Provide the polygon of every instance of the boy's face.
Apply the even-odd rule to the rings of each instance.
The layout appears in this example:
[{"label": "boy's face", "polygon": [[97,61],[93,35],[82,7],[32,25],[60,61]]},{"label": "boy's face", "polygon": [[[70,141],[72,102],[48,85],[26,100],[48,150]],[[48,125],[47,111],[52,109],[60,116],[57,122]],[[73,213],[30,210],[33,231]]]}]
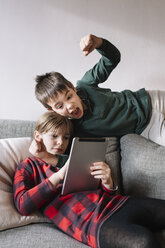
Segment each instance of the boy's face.
[{"label": "boy's face", "polygon": [[51,131],[45,132],[47,133],[40,134],[40,137],[45,147],[46,151],[54,155],[59,154],[63,154],[66,150],[69,143],[70,135],[68,131],[67,131],[65,126],[61,126],[61,127],[54,131],[53,130]]},{"label": "boy's face", "polygon": [[72,88],[67,87],[67,89],[61,93],[59,92],[55,98],[49,100],[47,104],[52,108],[52,110],[59,114],[68,118],[79,119],[83,116],[84,112],[84,110],[81,98],[77,95],[75,87],[74,89]]}]

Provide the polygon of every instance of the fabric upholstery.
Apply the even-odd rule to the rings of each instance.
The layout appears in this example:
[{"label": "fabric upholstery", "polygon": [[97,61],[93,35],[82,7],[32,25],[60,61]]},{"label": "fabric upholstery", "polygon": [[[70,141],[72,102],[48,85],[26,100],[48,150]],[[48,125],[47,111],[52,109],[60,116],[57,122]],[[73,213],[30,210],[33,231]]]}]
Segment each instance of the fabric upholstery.
[{"label": "fabric upholstery", "polygon": [[3,248],[9,248],[13,247],[20,248],[24,247],[27,248],[81,248],[90,247],[76,240],[65,234],[59,230],[52,224],[45,223],[41,223],[39,224],[33,224],[21,227],[15,228],[1,232],[0,233],[0,247]]},{"label": "fabric upholstery", "polygon": [[0,119],[0,139],[5,138],[28,137],[33,137],[34,127],[35,127],[35,123],[34,121],[18,120],[14,120]]},{"label": "fabric upholstery", "polygon": [[118,188],[118,193],[121,193],[121,176],[120,169],[121,171],[120,164],[120,143],[118,138],[114,137],[110,137],[108,143],[106,151],[105,162],[110,166],[113,180],[116,186],[117,184]]},{"label": "fabric upholstery", "polygon": [[140,136],[133,134],[129,134],[121,138],[121,168],[123,188],[123,193],[126,194],[136,195],[143,196],[165,199],[165,147],[156,144]]}]

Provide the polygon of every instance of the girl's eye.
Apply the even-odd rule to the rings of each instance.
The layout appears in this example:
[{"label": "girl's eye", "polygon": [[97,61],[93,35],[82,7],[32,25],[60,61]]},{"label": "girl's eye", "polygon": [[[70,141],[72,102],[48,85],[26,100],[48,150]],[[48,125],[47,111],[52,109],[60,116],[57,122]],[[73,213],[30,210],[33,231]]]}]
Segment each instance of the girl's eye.
[{"label": "girl's eye", "polygon": [[53,138],[57,138],[57,135],[52,135]]},{"label": "girl's eye", "polygon": [[65,140],[69,140],[71,138],[69,136],[65,136],[64,138]]}]

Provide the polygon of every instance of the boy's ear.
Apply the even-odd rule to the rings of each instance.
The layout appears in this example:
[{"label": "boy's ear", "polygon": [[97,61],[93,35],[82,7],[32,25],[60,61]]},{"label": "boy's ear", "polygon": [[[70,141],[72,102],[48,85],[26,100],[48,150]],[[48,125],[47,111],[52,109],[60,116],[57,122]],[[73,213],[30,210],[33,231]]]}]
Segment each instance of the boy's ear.
[{"label": "boy's ear", "polygon": [[42,137],[40,133],[39,132],[35,130],[34,133],[35,140],[39,141],[40,143],[42,141]]}]

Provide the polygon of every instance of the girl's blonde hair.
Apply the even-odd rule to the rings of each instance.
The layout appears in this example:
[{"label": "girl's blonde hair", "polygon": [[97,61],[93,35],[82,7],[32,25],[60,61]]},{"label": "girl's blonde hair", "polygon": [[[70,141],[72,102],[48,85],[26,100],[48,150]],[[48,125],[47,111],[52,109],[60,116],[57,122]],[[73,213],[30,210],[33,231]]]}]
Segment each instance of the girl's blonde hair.
[{"label": "girl's blonde hair", "polygon": [[60,128],[65,128],[65,130],[67,130],[70,135],[72,134],[73,130],[73,128],[71,120],[70,120],[65,117],[60,115],[55,112],[51,111],[48,111],[41,115],[36,123],[35,130],[39,132],[40,134],[45,133],[47,133],[49,131],[55,131]]}]

